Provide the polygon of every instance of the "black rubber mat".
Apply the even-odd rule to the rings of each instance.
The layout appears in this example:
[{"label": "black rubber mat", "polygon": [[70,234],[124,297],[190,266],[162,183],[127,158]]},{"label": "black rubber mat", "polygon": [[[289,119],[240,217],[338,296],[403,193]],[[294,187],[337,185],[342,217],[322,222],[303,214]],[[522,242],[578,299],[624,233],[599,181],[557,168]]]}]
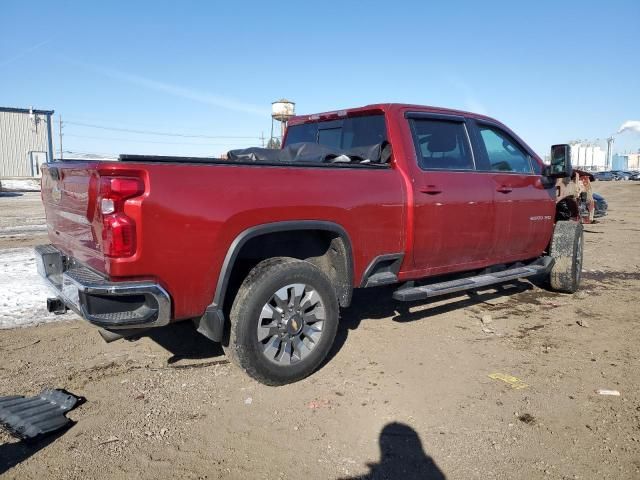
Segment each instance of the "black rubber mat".
[{"label": "black rubber mat", "polygon": [[64,415],[83,402],[85,398],[79,397],[62,390],[48,389],[34,397],[14,396],[0,397],[0,424],[16,436],[25,440],[31,440],[67,427],[73,422]]}]

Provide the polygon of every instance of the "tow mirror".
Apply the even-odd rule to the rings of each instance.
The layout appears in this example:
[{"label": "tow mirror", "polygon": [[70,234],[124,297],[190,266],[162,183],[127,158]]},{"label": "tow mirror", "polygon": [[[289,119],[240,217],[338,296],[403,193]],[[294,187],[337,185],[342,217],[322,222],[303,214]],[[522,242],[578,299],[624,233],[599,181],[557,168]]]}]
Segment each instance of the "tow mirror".
[{"label": "tow mirror", "polygon": [[550,154],[551,164],[545,167],[543,173],[546,176],[554,178],[571,177],[572,175],[572,171],[570,149],[570,145],[566,144],[560,144],[551,146],[551,156]]}]

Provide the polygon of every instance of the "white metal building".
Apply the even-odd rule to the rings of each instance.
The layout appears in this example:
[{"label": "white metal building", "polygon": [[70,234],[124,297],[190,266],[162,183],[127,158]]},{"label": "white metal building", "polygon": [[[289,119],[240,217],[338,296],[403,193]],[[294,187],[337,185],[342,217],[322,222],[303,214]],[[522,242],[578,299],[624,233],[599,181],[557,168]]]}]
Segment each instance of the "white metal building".
[{"label": "white metal building", "polygon": [[596,144],[584,143],[571,143],[571,162],[573,166],[587,170],[596,171],[606,169],[607,152],[603,148]]},{"label": "white metal building", "polygon": [[627,158],[627,164],[626,169],[636,170],[640,169],[640,151],[639,153],[635,153],[625,154]]},{"label": "white metal building", "polygon": [[613,170],[640,170],[640,152],[638,153],[629,153],[615,154],[613,162]]},{"label": "white metal building", "polygon": [[40,165],[53,159],[52,126],[52,117],[54,111],[0,107],[0,177],[36,177],[40,175]]}]

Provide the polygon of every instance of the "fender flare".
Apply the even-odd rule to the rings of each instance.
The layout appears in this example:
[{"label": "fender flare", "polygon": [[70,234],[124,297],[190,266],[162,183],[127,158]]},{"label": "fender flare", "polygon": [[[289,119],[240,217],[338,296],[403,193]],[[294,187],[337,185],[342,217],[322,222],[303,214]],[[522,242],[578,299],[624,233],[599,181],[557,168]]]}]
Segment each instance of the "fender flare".
[{"label": "fender flare", "polygon": [[349,286],[353,288],[354,265],[351,239],[345,229],[340,225],[331,221],[308,220],[299,220],[295,221],[282,221],[258,225],[248,228],[237,235],[229,247],[218,276],[218,280],[212,302],[207,308],[203,316],[196,320],[198,331],[214,341],[223,341],[225,319],[223,311],[224,307],[224,301],[227,291],[231,274],[239,253],[247,241],[258,236],[278,232],[308,230],[317,230],[333,232],[339,235],[344,242],[346,251],[347,279]]}]

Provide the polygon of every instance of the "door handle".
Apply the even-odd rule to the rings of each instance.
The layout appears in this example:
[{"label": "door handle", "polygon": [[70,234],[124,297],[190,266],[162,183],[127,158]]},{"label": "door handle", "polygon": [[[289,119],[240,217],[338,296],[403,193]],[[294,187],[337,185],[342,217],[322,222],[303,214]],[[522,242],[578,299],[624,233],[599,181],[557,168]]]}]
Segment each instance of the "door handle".
[{"label": "door handle", "polygon": [[420,188],[420,192],[430,195],[436,195],[442,193],[442,190],[437,187],[438,186],[432,185],[427,185],[427,186]]},{"label": "door handle", "polygon": [[511,187],[505,186],[501,186],[497,188],[496,191],[504,194],[512,192],[513,189]]}]

